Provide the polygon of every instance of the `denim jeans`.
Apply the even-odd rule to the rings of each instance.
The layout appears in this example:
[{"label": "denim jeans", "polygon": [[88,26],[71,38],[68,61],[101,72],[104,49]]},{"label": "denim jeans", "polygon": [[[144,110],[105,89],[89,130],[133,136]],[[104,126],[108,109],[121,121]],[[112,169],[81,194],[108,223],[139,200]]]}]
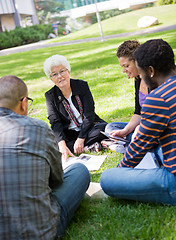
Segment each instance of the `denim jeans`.
[{"label": "denim jeans", "polygon": [[64,235],[65,231],[68,224],[73,216],[79,205],[85,193],[89,186],[90,182],[90,174],[87,168],[82,164],[80,163],[76,163],[71,165],[64,170],[64,177],[62,185],[53,191],[53,194],[56,198],[61,208],[60,219],[57,229],[57,237],[65,236]]},{"label": "denim jeans", "polygon": [[164,165],[164,159],[161,147],[160,146],[159,144],[157,147],[153,149],[153,153],[155,158],[159,165]]},{"label": "denim jeans", "polygon": [[[103,190],[106,194],[112,197],[119,199],[137,200],[137,201],[162,203],[170,205],[176,205],[176,176],[164,168],[163,163],[163,156],[161,147],[158,146],[152,150],[153,159],[154,157],[162,167],[158,168],[149,169],[129,168],[115,168],[109,169],[103,172],[101,176],[100,183]],[[121,129],[125,127],[127,123],[119,123],[114,122],[107,125],[105,129],[106,132],[110,132],[114,130]],[[129,135],[127,140],[130,140]]]},{"label": "denim jeans", "polygon": [[[163,157],[161,148],[158,144],[158,146],[151,150],[150,149],[151,154],[151,157],[161,165],[163,165]],[[107,124],[105,128],[105,132],[109,133],[113,131],[114,130],[119,130],[124,128],[128,123],[124,122],[113,122],[108,124]],[[126,138],[130,143],[131,141],[131,140],[133,132],[129,134],[126,137]],[[126,142],[125,147],[128,147],[129,143],[127,143]]]},{"label": "denim jeans", "polygon": [[[124,128],[128,123],[124,122],[114,122],[107,124],[105,128],[105,132],[109,133],[115,130],[120,130]],[[130,143],[131,139],[133,132],[129,134],[126,136],[126,138]],[[126,146],[128,145],[127,143]]]},{"label": "denim jeans", "polygon": [[151,202],[162,203],[170,205],[176,205],[176,175],[171,173],[162,166],[161,168],[146,169],[122,168],[115,168],[109,169],[103,172],[101,176],[100,183],[103,190],[106,194],[112,197],[119,199],[138,200],[136,201]]}]

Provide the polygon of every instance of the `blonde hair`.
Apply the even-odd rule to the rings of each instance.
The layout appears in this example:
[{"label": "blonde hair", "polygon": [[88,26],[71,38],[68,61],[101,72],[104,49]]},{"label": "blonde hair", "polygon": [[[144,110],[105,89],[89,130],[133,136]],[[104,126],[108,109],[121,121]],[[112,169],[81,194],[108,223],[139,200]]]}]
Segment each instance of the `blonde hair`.
[{"label": "blonde hair", "polygon": [[44,63],[44,71],[47,77],[50,78],[51,70],[52,67],[55,66],[62,65],[68,69],[70,72],[71,70],[71,68],[69,63],[65,57],[61,55],[55,54],[57,55],[54,55],[46,59]]}]

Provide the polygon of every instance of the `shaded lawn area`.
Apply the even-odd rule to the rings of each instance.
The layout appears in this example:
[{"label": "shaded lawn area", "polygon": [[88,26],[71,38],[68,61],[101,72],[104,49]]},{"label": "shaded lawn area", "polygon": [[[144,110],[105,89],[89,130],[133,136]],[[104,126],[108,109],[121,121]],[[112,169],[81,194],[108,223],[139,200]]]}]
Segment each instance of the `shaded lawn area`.
[{"label": "shaded lawn area", "polygon": [[83,200],[82,204],[70,225],[64,238],[64,240],[77,239],[85,240],[89,239],[94,240],[125,240],[127,239],[132,240],[137,239],[144,240],[159,240],[163,239],[172,240],[176,239],[175,232],[176,234],[175,207],[170,207],[152,204],[146,204],[138,202],[133,202],[121,200],[116,200],[109,198],[105,200]]},{"label": "shaded lawn area", "polygon": [[[43,74],[43,64],[46,58],[57,53],[66,56],[72,66],[71,77],[82,79],[88,82],[95,101],[96,112],[104,119],[108,122],[117,121],[129,121],[134,111],[134,84],[132,79],[127,79],[126,75],[122,73],[122,70],[118,63],[116,55],[116,49],[126,38],[107,40],[106,42],[98,42],[85,43],[69,46],[62,46],[42,49],[0,57],[1,76],[9,74],[16,75],[25,81],[29,89],[29,96],[33,98],[34,102],[30,116],[46,121],[48,124],[44,93],[52,87],[52,82]],[[71,239],[91,240],[128,239],[176,239],[176,208],[154,204],[148,204],[129,201],[117,200],[109,198],[104,200],[98,200],[84,199],[79,209],[68,228],[64,240]],[[122,157],[122,154],[106,151],[99,154],[108,154],[107,158],[99,170],[91,173],[91,181],[99,182],[101,174],[104,170],[116,166]],[[176,35],[174,30],[166,32],[137,36],[137,38],[141,43],[149,39],[158,38],[162,38],[170,43],[176,55]],[[133,39],[136,37],[131,37],[127,39]]]}]

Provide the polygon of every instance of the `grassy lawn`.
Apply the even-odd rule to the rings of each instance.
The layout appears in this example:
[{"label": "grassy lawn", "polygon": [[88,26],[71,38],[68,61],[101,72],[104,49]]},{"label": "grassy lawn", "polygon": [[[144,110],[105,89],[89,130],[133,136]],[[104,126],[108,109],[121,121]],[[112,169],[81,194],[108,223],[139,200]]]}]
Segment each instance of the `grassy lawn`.
[{"label": "grassy lawn", "polygon": [[[137,26],[137,21],[143,16],[153,16],[159,19],[159,26],[165,26],[172,25],[176,24],[176,19],[175,15],[176,11],[176,3],[175,5],[171,4],[173,5],[166,5],[160,6],[141,9],[124,14],[110,18],[106,20],[102,21],[102,26],[103,32],[105,36],[110,35],[122,33],[126,32],[130,32],[139,30]],[[48,40],[48,42],[58,42],[74,40],[100,36],[100,30],[99,32],[98,22],[97,24],[91,25],[84,29],[66,36],[60,37],[56,39]]]},{"label": "grassy lawn", "polygon": [[[170,43],[176,55],[176,36],[175,31],[167,31],[158,33],[126,38],[121,38],[108,40],[102,43],[97,41],[89,43],[76,44],[68,46],[63,46],[53,47],[5,56],[0,57],[1,76],[8,74],[16,75],[25,81],[29,89],[29,96],[33,98],[34,102],[30,116],[41,119],[48,122],[44,94],[52,86],[52,82],[43,74],[43,63],[47,57],[57,53],[66,56],[70,63],[72,68],[71,73],[72,78],[77,78],[85,80],[88,82],[94,98],[97,113],[108,122],[117,121],[128,121],[132,115],[134,110],[134,84],[132,79],[127,79],[126,75],[122,73],[121,67],[118,65],[118,61],[116,55],[116,49],[124,40],[137,38],[142,43],[149,39],[158,38],[162,38]],[[70,239],[93,240],[107,240],[146,239],[155,240],[166,239],[170,240],[176,239],[176,208],[154,204],[148,204],[129,201],[115,200],[109,198],[104,200],[98,200],[84,199],[79,209],[68,228],[64,240]],[[91,173],[91,181],[99,182],[101,173],[106,169],[116,166],[122,157],[121,154],[106,151],[101,153],[109,155],[99,170]],[[131,21],[127,30],[131,31]],[[174,24],[174,18],[171,24]]]}]

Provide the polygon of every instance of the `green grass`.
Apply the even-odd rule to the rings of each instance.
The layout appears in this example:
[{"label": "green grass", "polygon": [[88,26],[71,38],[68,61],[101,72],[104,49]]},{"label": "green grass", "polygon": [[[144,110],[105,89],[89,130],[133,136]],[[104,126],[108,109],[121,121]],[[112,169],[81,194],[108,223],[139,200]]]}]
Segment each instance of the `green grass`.
[{"label": "green grass", "polygon": [[[53,47],[9,55],[0,57],[1,76],[8,74],[16,75],[25,81],[29,89],[29,96],[34,98],[33,108],[30,116],[41,119],[47,122],[47,115],[44,94],[52,86],[52,82],[43,74],[43,63],[47,57],[57,53],[66,56],[72,66],[71,77],[82,79],[88,82],[95,101],[96,112],[108,122],[117,121],[128,121],[132,115],[134,110],[134,84],[132,79],[127,79],[126,75],[122,73],[122,70],[118,63],[116,56],[116,49],[124,40],[136,38],[142,43],[149,39],[158,38],[162,38],[170,43],[176,55],[176,36],[175,31],[168,31],[159,33],[123,38],[113,39],[102,42],[97,41],[89,43],[85,43],[66,46]],[[118,239],[126,240],[137,239],[156,240],[165,239],[170,240],[176,239],[176,208],[172,207],[128,201],[116,200],[110,198],[105,200],[94,200],[84,199],[68,228],[64,240],[72,239],[75,240],[79,239],[84,240],[114,240]],[[116,166],[122,157],[121,154],[106,151],[99,154],[107,154],[108,157],[99,170],[91,173],[91,181],[99,182],[101,174],[104,170]],[[126,17],[126,23],[129,18],[125,13]]]},{"label": "green grass", "polygon": [[71,224],[70,225],[64,240],[72,239],[99,240],[134,240],[138,239],[143,240],[162,240],[160,239],[175,240],[175,211],[174,207],[170,207],[155,205],[144,204],[137,202],[130,202],[121,200],[117,201],[110,198],[106,200],[84,200],[84,204],[82,204],[79,213],[75,215]]}]

